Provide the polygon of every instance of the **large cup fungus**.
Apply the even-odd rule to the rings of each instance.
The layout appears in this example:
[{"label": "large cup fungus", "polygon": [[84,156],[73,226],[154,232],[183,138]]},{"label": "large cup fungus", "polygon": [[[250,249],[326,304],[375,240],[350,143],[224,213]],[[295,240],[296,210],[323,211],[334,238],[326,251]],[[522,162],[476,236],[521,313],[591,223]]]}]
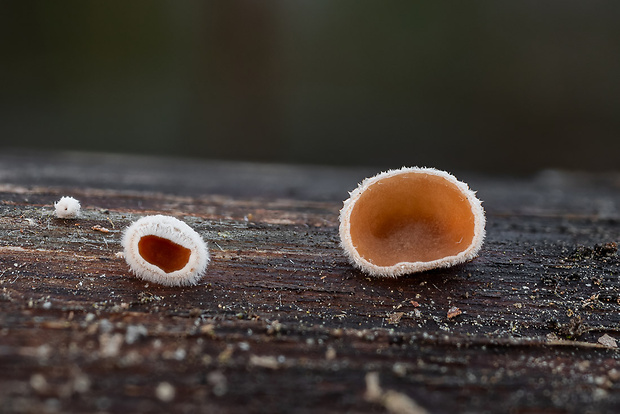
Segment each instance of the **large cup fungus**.
[{"label": "large cup fungus", "polygon": [[160,215],[142,217],[125,230],[122,241],[125,258],[131,269],[138,277],[157,283],[170,286],[193,285],[203,276],[210,259],[208,249],[201,236],[185,223],[173,217]]},{"label": "large cup fungus", "polygon": [[388,171],[364,180],[345,202],[340,214],[340,231],[341,245],[352,263],[368,274],[375,276],[393,277],[462,263],[475,257],[482,245],[485,233],[485,216],[481,203],[465,183],[459,181],[449,173],[430,168],[419,168],[415,167]]}]

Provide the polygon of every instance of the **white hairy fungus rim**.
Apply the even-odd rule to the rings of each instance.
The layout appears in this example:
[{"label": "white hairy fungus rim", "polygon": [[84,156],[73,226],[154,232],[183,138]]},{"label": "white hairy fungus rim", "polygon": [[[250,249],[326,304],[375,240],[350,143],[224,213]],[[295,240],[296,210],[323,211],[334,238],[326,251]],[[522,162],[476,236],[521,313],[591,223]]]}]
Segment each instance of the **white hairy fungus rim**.
[{"label": "white hairy fungus rim", "polygon": [[[350,197],[345,201],[340,213],[340,224],[339,231],[341,242],[341,246],[351,263],[369,275],[381,277],[394,277],[433,269],[449,267],[473,259],[478,253],[483,243],[485,236],[485,214],[481,203],[468,185],[458,180],[452,175],[446,172],[432,168],[408,167],[380,173],[373,177],[363,180],[355,190],[350,193]],[[431,177],[439,177],[430,181],[439,181],[444,180],[445,187],[456,191],[460,199],[466,201],[472,217],[473,228],[469,230],[471,234],[471,242],[456,254],[450,254],[429,260],[404,260],[387,265],[377,265],[370,259],[360,254],[352,236],[352,222],[351,217],[354,212],[361,197],[367,192],[373,192],[373,186],[389,183],[390,179],[396,177],[405,178],[420,175]],[[401,195],[395,195],[393,201],[387,193],[388,199],[383,201],[389,210],[403,210],[399,207],[391,207],[395,205],[406,204],[412,197],[406,199]],[[381,211],[374,211],[368,214],[367,221],[377,221]],[[442,207],[442,214],[450,214],[452,206]],[[433,214],[433,207],[422,208],[424,214]],[[416,230],[412,237],[420,237],[420,231]],[[441,223],[432,225],[442,227]],[[439,203],[445,199],[440,197]]]},{"label": "white hairy fungus rim", "polygon": [[[130,225],[124,232],[122,239],[123,252],[126,261],[135,275],[143,279],[156,283],[169,286],[195,285],[203,276],[210,261],[210,257],[207,245],[200,235],[185,223],[171,216],[157,215],[143,217]],[[184,266],[180,269],[168,272],[161,267],[146,260],[140,252],[139,243],[146,236],[153,236],[160,238],[189,250],[189,256]]]},{"label": "white hairy fungus rim", "polygon": [[68,196],[63,196],[60,200],[54,203],[55,213],[58,218],[67,219],[78,218],[81,208],[80,202],[76,199],[72,197]]}]

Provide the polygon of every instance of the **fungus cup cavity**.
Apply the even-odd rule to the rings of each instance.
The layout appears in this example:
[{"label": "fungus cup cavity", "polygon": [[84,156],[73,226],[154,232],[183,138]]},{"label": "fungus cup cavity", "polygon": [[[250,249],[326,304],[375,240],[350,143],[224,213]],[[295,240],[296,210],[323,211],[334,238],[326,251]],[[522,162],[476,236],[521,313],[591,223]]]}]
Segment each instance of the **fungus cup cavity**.
[{"label": "fungus cup cavity", "polygon": [[60,200],[54,203],[56,217],[64,219],[69,219],[78,218],[81,208],[80,202],[76,199],[72,197],[67,196],[63,196]]},{"label": "fungus cup cavity", "polygon": [[485,234],[485,216],[481,203],[467,185],[446,172],[430,168],[413,167],[387,171],[365,180],[351,193],[340,212],[340,233],[341,245],[351,262],[365,272],[373,276],[392,277],[443,267],[449,267],[470,260],[476,256],[482,245]]},{"label": "fungus cup cavity", "polygon": [[206,244],[200,235],[185,223],[173,217],[160,215],[142,217],[124,231],[122,242],[125,259],[134,274],[143,279],[168,286],[194,285],[203,277],[210,259],[209,252]]}]

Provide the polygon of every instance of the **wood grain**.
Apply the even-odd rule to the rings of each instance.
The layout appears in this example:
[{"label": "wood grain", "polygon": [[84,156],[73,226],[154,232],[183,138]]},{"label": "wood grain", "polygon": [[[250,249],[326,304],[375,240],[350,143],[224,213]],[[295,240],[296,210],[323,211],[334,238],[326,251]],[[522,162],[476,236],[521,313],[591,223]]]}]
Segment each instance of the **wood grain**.
[{"label": "wood grain", "polygon": [[[379,170],[305,166],[268,165],[95,154],[6,152],[0,156],[0,401],[5,412],[373,412],[404,412],[385,398],[372,398],[367,391],[367,374],[377,372],[384,396],[402,396],[431,413],[477,412],[554,413],[615,412],[620,406],[620,354],[611,342],[598,343],[600,337],[620,338],[620,264],[616,244],[620,238],[620,175],[546,171],[532,177],[508,178],[455,172],[477,192],[488,214],[487,240],[479,257],[464,265],[395,279],[370,278],[350,266],[339,247],[337,218],[342,202],[361,179]],[[119,253],[121,231],[134,219],[153,213],[172,215],[185,221],[208,240],[213,260],[203,281],[195,287],[174,288],[155,285],[132,277]],[[54,219],[52,204],[65,194],[81,200],[84,214],[77,220]]]}]

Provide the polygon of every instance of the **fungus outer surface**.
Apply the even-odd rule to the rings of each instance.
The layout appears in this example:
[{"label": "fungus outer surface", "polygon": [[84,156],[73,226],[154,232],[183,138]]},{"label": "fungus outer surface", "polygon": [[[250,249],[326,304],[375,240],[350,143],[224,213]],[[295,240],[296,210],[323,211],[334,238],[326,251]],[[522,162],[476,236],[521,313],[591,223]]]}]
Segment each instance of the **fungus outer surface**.
[{"label": "fungus outer surface", "polygon": [[173,217],[160,215],[142,217],[125,230],[122,242],[125,258],[133,273],[146,280],[170,286],[193,285],[203,276],[210,259],[207,246],[201,236],[185,223]]},{"label": "fungus outer surface", "polygon": [[425,168],[405,168],[386,172],[363,181],[345,202],[340,215],[340,234],[342,246],[352,263],[371,275],[380,276],[395,276],[458,264],[475,257],[483,242],[485,218],[481,203],[467,186],[446,172]]},{"label": "fungus outer surface", "polygon": [[80,212],[81,208],[80,202],[76,199],[72,197],[67,196],[63,196],[60,200],[54,203],[55,213],[58,218],[66,219],[70,219],[78,217]]}]

